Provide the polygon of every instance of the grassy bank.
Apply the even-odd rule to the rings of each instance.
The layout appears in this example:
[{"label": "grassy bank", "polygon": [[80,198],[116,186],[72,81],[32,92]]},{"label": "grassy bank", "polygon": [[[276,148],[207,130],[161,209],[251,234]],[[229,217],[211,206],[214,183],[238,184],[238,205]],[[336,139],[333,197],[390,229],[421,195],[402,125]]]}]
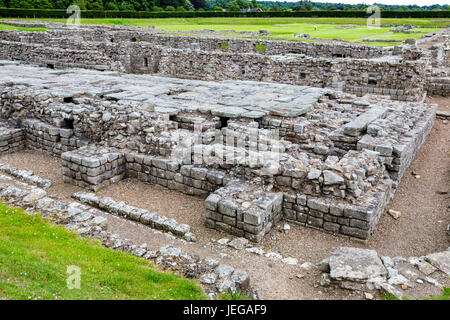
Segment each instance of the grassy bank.
[{"label": "grassy bank", "polygon": [[[132,255],[102,247],[98,241],[83,239],[76,234],[58,226],[53,226],[39,216],[31,216],[18,209],[12,209],[0,204],[0,299],[185,299],[205,299],[204,293],[196,283],[175,275],[158,271],[150,262]],[[81,271],[80,289],[69,289],[66,282],[68,277],[67,270],[68,266],[78,266]]]}]

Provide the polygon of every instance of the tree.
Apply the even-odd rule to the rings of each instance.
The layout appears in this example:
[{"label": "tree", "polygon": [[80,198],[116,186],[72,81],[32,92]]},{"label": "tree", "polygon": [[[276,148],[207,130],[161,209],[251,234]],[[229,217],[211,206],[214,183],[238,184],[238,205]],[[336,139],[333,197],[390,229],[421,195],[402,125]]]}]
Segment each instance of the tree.
[{"label": "tree", "polygon": [[226,8],[230,11],[240,11],[240,8],[238,2],[236,0],[232,0],[234,1],[231,1],[226,4]]},{"label": "tree", "polygon": [[118,11],[119,9],[118,5],[114,2],[107,2],[105,6],[105,10],[110,11]]},{"label": "tree", "polygon": [[190,0],[190,1],[196,10],[200,9],[201,8],[205,9],[207,5],[206,2],[206,0]]},{"label": "tree", "polygon": [[91,10],[103,10],[103,4],[101,2],[97,1],[93,2],[88,4],[88,9]]},{"label": "tree", "polygon": [[182,1],[181,5],[182,4],[181,8],[182,7],[188,11],[195,11],[195,9],[191,2],[189,1],[191,0],[182,0]]},{"label": "tree", "polygon": [[124,11],[134,11],[135,9],[133,5],[131,3],[123,1],[123,2],[120,3],[118,7],[119,7],[119,10]]},{"label": "tree", "polygon": [[67,7],[62,0],[59,0],[55,2],[53,6],[55,10],[56,9],[66,9]]},{"label": "tree", "polygon": [[250,7],[251,6],[250,3],[244,0],[236,0],[238,4],[240,9],[246,9]]},{"label": "tree", "polygon": [[77,0],[72,3],[67,4],[66,8],[73,4],[74,5],[78,6],[81,10],[86,10],[87,8],[87,6],[85,0]]},{"label": "tree", "polygon": [[167,6],[165,9],[165,11],[175,11],[175,8],[172,6]]},{"label": "tree", "polygon": [[273,11],[281,11],[281,7],[277,4],[274,4],[271,8],[270,10]]},{"label": "tree", "polygon": [[6,8],[6,5],[4,1],[2,0],[0,0],[0,8]]},{"label": "tree", "polygon": [[22,0],[10,0],[9,4],[9,8],[20,8],[27,9],[32,8],[32,4],[30,1]]}]

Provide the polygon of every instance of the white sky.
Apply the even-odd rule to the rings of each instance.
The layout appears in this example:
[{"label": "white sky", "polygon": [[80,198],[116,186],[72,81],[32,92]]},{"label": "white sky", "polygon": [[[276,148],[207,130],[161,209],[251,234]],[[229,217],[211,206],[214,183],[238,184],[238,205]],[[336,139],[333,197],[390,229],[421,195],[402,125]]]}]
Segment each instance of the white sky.
[{"label": "white sky", "polygon": [[[322,1],[318,0],[312,0],[312,2],[323,2],[336,3],[357,4],[361,4],[359,3],[368,4],[379,3],[383,4],[396,5],[417,5],[422,6],[427,5],[427,6],[435,4],[445,5],[446,4],[450,4],[450,0],[377,0],[379,1],[373,0],[326,0]],[[299,0],[284,0],[290,2],[296,2]],[[284,1],[280,0],[278,1]]]}]

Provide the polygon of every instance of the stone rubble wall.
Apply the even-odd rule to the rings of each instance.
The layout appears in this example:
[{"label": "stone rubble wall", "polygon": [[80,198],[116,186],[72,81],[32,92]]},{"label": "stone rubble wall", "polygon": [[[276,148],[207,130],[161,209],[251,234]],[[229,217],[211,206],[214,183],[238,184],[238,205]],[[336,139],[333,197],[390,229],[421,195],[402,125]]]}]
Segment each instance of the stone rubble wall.
[{"label": "stone rubble wall", "polygon": [[[414,127],[407,137],[404,137],[401,144],[397,145],[392,148],[392,153],[387,150],[383,150],[388,153],[382,153],[383,156],[392,157],[392,164],[386,163],[386,167],[390,177],[394,182],[396,188],[401,179],[415,157],[420,148],[425,141],[432,129],[436,116],[437,105],[432,105],[432,107],[427,110],[423,117],[416,122]],[[377,150],[377,147],[370,143],[361,143],[362,138],[358,143],[358,149],[362,150],[363,148],[371,150]]]},{"label": "stone rubble wall", "polygon": [[428,78],[427,88],[427,92],[430,96],[434,95],[446,97],[450,96],[450,79],[447,77],[432,77]]}]

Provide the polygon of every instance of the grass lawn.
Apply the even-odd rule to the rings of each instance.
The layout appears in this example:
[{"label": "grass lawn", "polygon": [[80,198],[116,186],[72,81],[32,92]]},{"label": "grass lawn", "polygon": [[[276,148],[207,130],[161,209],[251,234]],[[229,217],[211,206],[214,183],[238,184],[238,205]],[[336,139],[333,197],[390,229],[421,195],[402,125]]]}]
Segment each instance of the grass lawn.
[{"label": "grass lawn", "polygon": [[18,27],[2,24],[0,24],[0,31],[3,30],[11,30],[28,31],[41,31],[43,32],[47,30],[46,28],[34,28]]},{"label": "grass lawn", "polygon": [[[121,252],[102,247],[98,241],[80,238],[80,236],[61,227],[52,225],[38,216],[32,216],[27,214],[20,209],[9,208],[0,203],[0,299],[185,299],[206,299],[202,289],[194,282],[173,274],[157,271],[155,266],[146,260]],[[67,268],[72,265],[77,266],[81,269],[80,289],[69,289],[66,282],[68,277]]]},{"label": "grass lawn", "polygon": [[[445,287],[444,289],[443,287],[443,291],[442,295],[434,297],[426,297],[421,300],[450,300],[450,288]],[[382,299],[385,300],[400,300],[394,296],[387,293],[383,293],[382,295]],[[411,298],[407,296],[405,296],[404,295],[403,300],[411,300]]]},{"label": "grass lawn", "polygon": [[[81,23],[86,24],[121,25],[143,27],[154,26],[158,29],[162,29],[166,31],[185,31],[205,29],[213,29],[217,31],[221,31],[234,30],[238,32],[245,31],[251,31],[256,32],[262,29],[269,31],[272,35],[267,38],[276,39],[287,39],[292,40],[295,33],[309,33],[312,38],[327,39],[339,38],[350,41],[360,41],[360,38],[372,36],[377,37],[389,32],[390,28],[382,28],[376,29],[367,27],[365,18],[290,18],[286,17],[284,18],[178,18],[156,19],[120,19],[116,18],[96,19],[81,19]],[[413,24],[421,26],[445,26],[449,22],[439,22],[439,19],[382,19],[381,24]],[[61,22],[65,22],[65,19],[28,19],[31,20],[41,20]],[[420,37],[421,34],[412,34],[408,35],[398,34],[394,35],[401,37]],[[438,29],[422,29],[423,33],[430,33]],[[341,27],[344,25],[351,25],[355,28],[347,29]],[[318,30],[314,30],[314,25],[317,25]],[[236,34],[229,33],[233,36],[236,37]]]}]

